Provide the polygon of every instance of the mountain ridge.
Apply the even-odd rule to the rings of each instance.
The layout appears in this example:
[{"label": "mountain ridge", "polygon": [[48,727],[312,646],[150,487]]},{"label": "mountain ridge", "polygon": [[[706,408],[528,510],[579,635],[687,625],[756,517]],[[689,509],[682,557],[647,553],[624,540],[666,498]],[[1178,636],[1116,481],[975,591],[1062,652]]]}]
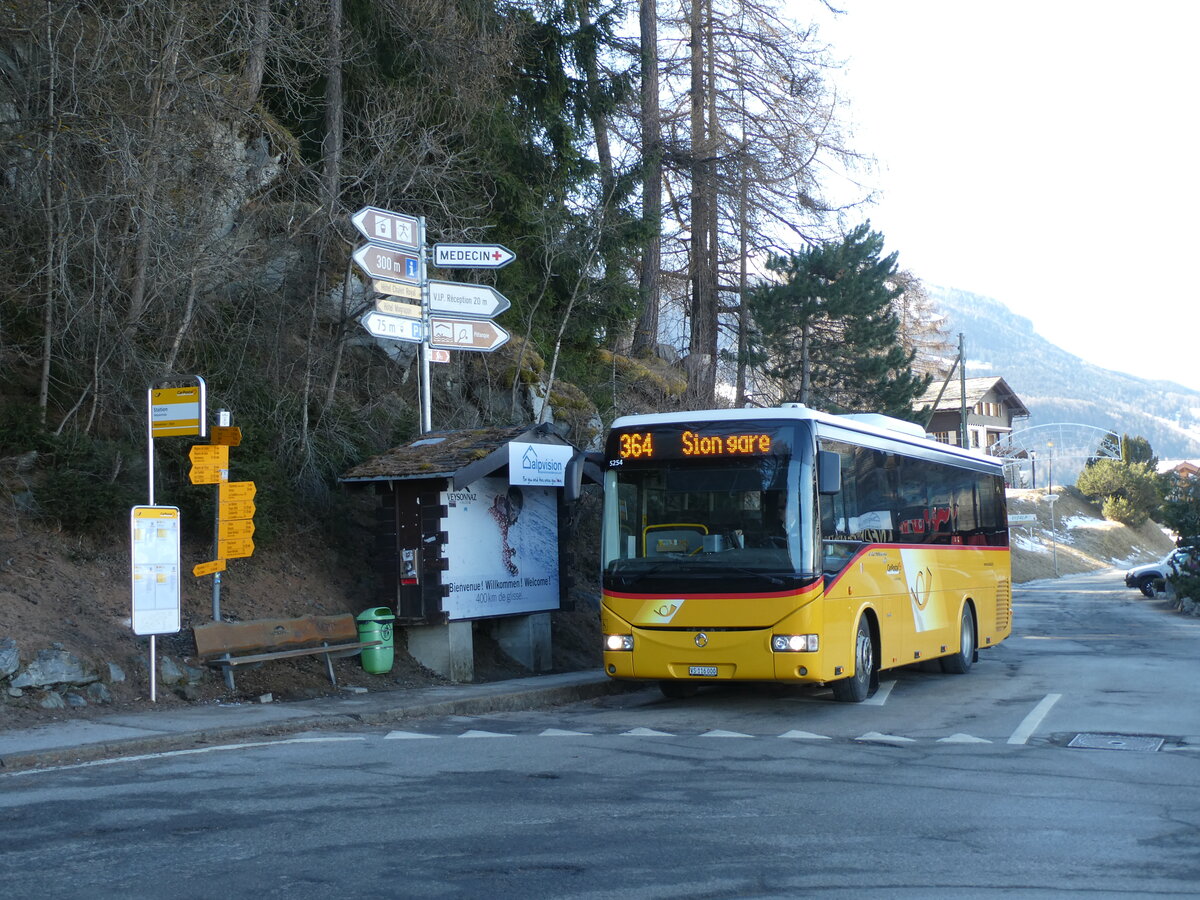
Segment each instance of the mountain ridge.
[{"label": "mountain ridge", "polygon": [[1056,345],[1037,333],[1032,319],[1013,313],[1001,301],[961,289],[928,285],[929,297],[946,318],[945,324],[952,334],[964,333],[968,376],[1002,376],[1030,410],[1030,419],[1022,427],[1062,423],[1089,425],[1118,433],[1145,436],[1160,460],[1200,457],[1200,392],[1171,381],[1146,379],[1090,363]]}]

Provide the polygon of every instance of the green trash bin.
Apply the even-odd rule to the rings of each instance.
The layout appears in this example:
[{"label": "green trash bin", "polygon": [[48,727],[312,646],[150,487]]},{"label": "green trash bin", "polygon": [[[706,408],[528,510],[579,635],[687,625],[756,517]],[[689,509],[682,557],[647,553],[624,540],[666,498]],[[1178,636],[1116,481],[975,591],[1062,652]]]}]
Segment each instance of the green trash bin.
[{"label": "green trash bin", "polygon": [[360,613],[356,618],[359,641],[381,641],[379,645],[363,648],[361,652],[361,662],[365,671],[372,674],[385,674],[391,671],[394,659],[393,625],[395,618],[389,607],[376,607]]}]

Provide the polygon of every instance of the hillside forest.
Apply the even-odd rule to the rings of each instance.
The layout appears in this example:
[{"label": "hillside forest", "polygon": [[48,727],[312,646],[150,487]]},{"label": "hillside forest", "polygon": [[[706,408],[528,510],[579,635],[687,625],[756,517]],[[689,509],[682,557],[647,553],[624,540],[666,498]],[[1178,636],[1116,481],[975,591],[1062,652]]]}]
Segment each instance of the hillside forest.
[{"label": "hillside forest", "polygon": [[[244,433],[235,477],[259,483],[259,538],[285,523],[322,519],[337,500],[337,477],[357,461],[413,438],[419,429],[416,345],[376,340],[358,322],[376,296],[350,256],[361,241],[350,215],[368,205],[425,218],[428,242],[492,242],[512,248],[517,260],[502,270],[442,272],[440,278],[494,284],[512,303],[500,322],[513,338],[494,353],[459,353],[432,372],[434,430],[553,420],[575,444],[586,447],[616,414],[801,399],[818,408],[906,411],[927,382],[920,365],[945,349],[927,296],[865,220],[858,197],[838,197],[828,181],[866,163],[845,140],[840,103],[826,81],[835,57],[814,28],[788,20],[778,0],[17,0],[0,17],[0,456],[19,477],[2,478],[5,506],[79,530],[107,529],[146,494],[146,389],[167,375],[200,374],[209,386],[209,410],[227,409]],[[162,441],[161,482],[186,484],[186,448]],[[852,386],[838,360],[863,363]]]}]

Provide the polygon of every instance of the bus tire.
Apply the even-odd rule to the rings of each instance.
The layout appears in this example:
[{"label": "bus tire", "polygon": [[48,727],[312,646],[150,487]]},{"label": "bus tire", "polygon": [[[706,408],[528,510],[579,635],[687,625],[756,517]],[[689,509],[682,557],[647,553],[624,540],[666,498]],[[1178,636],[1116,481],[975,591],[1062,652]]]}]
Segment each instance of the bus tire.
[{"label": "bus tire", "polygon": [[876,669],[875,649],[867,616],[863,614],[858,623],[855,641],[855,674],[849,677],[831,682],[834,698],[840,702],[861,702],[869,698],[879,685]]},{"label": "bus tire", "polygon": [[661,680],[659,683],[659,689],[665,698],[680,700],[689,698],[695,696],[699,690],[698,685],[688,682],[672,680]]},{"label": "bus tire", "polygon": [[969,603],[964,605],[960,622],[960,648],[958,652],[940,659],[942,671],[948,674],[966,674],[970,669],[975,658],[976,649],[975,626],[974,614]]}]

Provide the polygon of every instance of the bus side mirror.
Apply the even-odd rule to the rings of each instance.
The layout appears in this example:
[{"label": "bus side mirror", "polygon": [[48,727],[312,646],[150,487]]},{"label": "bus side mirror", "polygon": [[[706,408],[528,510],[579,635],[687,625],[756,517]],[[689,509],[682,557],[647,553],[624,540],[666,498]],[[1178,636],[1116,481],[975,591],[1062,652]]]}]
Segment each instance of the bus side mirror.
[{"label": "bus side mirror", "polygon": [[575,502],[580,498],[582,491],[582,481],[585,459],[585,455],[581,453],[575,453],[565,466],[564,481],[564,500],[569,503]]},{"label": "bus side mirror", "polygon": [[817,456],[818,493],[822,495],[830,495],[839,493],[841,489],[841,460],[839,455],[832,451],[819,450]]}]

